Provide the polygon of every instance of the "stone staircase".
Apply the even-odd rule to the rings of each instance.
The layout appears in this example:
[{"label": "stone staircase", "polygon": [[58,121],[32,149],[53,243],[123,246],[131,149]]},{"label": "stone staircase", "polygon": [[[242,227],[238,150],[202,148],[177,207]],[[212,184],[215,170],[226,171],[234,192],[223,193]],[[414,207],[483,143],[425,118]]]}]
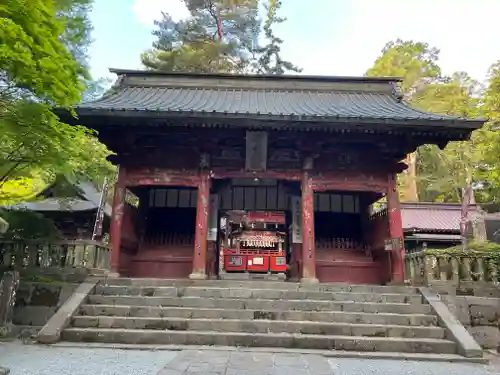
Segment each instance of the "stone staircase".
[{"label": "stone staircase", "polygon": [[61,333],[64,341],[132,344],[217,345],[228,346],[320,349],[365,352],[388,352],[456,354],[457,344],[446,337],[445,330],[439,326],[428,304],[424,304],[416,289],[402,286],[352,286],[341,284],[325,284],[303,287],[295,283],[264,281],[201,281],[146,279],[109,279],[104,283],[97,286],[95,292],[80,306],[78,314],[72,318],[72,324]]}]

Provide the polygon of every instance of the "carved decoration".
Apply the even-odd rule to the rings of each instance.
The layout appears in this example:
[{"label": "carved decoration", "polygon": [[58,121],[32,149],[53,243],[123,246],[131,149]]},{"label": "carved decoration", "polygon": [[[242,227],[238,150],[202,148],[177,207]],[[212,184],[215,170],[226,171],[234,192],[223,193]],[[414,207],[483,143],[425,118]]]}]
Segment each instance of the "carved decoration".
[{"label": "carved decoration", "polygon": [[239,148],[224,148],[215,156],[219,159],[240,159],[242,158],[241,151]]},{"label": "carved decoration", "polygon": [[387,179],[385,175],[376,176],[371,174],[342,174],[331,172],[333,173],[324,173],[313,176],[313,189],[316,191],[342,190],[361,191],[386,192],[388,184]]},{"label": "carved decoration", "polygon": [[269,162],[279,163],[280,162],[290,163],[291,162],[296,162],[300,160],[300,158],[298,154],[295,150],[289,149],[277,149],[273,150],[270,150],[270,153]]},{"label": "carved decoration", "polygon": [[207,153],[202,153],[200,156],[200,168],[204,169],[209,168],[210,164],[210,155]]},{"label": "carved decoration", "polygon": [[303,169],[309,171],[313,169],[313,164],[314,164],[312,156],[305,156],[303,162]]},{"label": "carved decoration", "polygon": [[199,182],[199,175],[197,171],[178,169],[180,170],[172,170],[156,168],[139,168],[127,170],[126,181],[126,186],[176,186],[197,187]]}]

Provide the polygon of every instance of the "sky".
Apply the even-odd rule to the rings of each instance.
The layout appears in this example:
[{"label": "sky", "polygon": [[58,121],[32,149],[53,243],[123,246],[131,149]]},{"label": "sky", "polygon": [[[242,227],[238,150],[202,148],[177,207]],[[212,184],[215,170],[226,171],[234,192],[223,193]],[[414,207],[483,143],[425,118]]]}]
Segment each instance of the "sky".
[{"label": "sky", "polygon": [[[486,78],[488,67],[500,58],[500,43],[497,23],[500,12],[500,0],[298,0],[282,0],[283,4],[280,15],[287,17],[287,21],[276,32],[285,42],[282,49],[284,58],[304,69],[302,74],[321,75],[354,76],[363,75],[381,53],[382,49],[387,42],[398,39],[422,41],[440,49],[440,65],[446,75],[458,71],[466,71],[474,78],[482,81]],[[168,12],[175,18],[180,19],[188,15],[182,0],[96,0],[91,17],[94,28],[92,45],[90,49],[91,63],[91,72],[94,78],[111,77],[107,68],[142,69],[140,58],[141,53],[151,48],[154,38],[151,33],[154,28],[154,20],[161,18],[161,11]]]}]

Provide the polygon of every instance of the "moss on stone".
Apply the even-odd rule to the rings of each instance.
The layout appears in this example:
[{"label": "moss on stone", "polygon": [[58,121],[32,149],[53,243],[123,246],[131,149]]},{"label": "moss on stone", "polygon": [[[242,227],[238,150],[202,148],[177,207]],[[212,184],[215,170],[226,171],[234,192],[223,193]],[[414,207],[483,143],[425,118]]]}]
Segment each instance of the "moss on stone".
[{"label": "moss on stone", "polygon": [[443,249],[426,249],[424,252],[425,255],[430,255],[441,256],[443,255],[458,256],[474,258],[500,258],[500,245],[492,242],[486,241],[472,241],[467,244],[467,249],[464,251],[461,245]]}]

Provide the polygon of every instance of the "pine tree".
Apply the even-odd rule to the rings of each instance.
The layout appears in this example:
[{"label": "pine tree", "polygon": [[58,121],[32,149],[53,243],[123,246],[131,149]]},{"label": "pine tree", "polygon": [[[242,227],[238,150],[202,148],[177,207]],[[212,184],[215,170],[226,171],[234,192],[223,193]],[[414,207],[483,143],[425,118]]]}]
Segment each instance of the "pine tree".
[{"label": "pine tree", "polygon": [[303,70],[289,62],[284,60],[281,56],[281,46],[284,41],[275,34],[273,27],[286,21],[286,18],[280,17],[277,14],[282,5],[281,0],[269,0],[269,2],[264,5],[266,12],[266,20],[263,26],[264,35],[267,42],[266,46],[256,48],[255,53],[257,57],[253,63],[253,69],[256,73],[263,74],[269,74],[282,75],[289,71],[296,72],[300,72]]},{"label": "pine tree", "polygon": [[[141,56],[143,63],[148,69],[175,72],[200,72],[205,73],[216,72],[282,74],[288,71],[301,71],[291,63],[282,59],[281,54],[282,40],[275,35],[273,27],[285,21],[285,19],[278,17],[277,13],[281,6],[281,0],[269,0],[264,6],[267,20],[263,23],[259,18],[259,0],[184,0],[191,15],[188,19],[176,22],[168,13],[164,13],[162,19],[156,22],[157,29],[152,33],[158,38],[153,45],[153,49]],[[264,47],[259,45],[259,37],[263,31],[265,43]]]},{"label": "pine tree", "polygon": [[162,19],[154,23],[159,27],[153,33],[158,39],[153,45],[153,49],[142,55],[142,62],[147,68],[155,70],[191,72],[238,72],[244,69],[251,54],[254,42],[258,37],[260,25],[258,17],[258,0],[184,0],[191,15],[189,19],[175,22],[168,13],[163,13]]}]

